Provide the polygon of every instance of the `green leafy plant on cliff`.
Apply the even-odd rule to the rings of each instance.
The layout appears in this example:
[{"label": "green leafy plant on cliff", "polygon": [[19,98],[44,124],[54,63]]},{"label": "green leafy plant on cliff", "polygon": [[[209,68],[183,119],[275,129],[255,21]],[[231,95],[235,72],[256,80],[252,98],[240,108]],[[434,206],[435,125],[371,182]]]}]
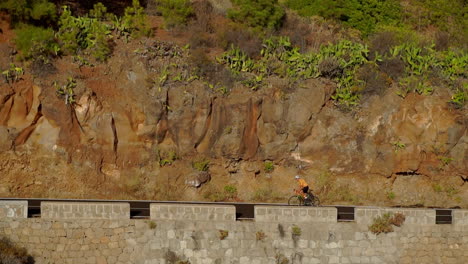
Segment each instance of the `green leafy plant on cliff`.
[{"label": "green leafy plant on cliff", "polygon": [[398,140],[399,141],[392,142],[392,144],[394,148],[395,153],[397,153],[397,152],[406,148],[406,144]]},{"label": "green leafy plant on cliff", "polygon": [[264,164],[264,171],[268,173],[272,172],[274,169],[274,165],[272,161],[265,161]]},{"label": "green leafy plant on cliff", "polygon": [[10,66],[10,68],[3,71],[2,72],[3,77],[4,77],[6,82],[8,83],[13,82],[11,83],[19,81],[24,74],[24,69],[21,67],[14,65],[16,64],[11,63]]},{"label": "green leafy plant on cliff", "polygon": [[192,163],[192,167],[198,171],[208,171],[210,162],[211,161],[203,158],[202,159],[196,160]]},{"label": "green leafy plant on cliff", "polygon": [[439,156],[438,158],[440,162],[439,169],[443,169],[449,165],[453,160],[453,158],[445,156]]},{"label": "green leafy plant on cliff", "polygon": [[393,213],[384,213],[383,215],[375,217],[373,220],[372,224],[368,227],[371,232],[375,234],[386,233],[393,232],[393,226],[397,226],[399,227],[403,224],[405,220],[405,216],[403,214],[399,213],[391,214]]},{"label": "green leafy plant on cliff", "polygon": [[451,104],[456,108],[463,108],[466,104],[468,101],[468,83],[465,83],[463,87],[462,88],[458,88],[452,96],[450,101],[448,102]]},{"label": "green leafy plant on cliff", "polygon": [[224,186],[224,191],[226,195],[227,198],[232,199],[236,197],[237,195],[237,187],[233,185],[228,185]]},{"label": "green leafy plant on cliff", "polygon": [[161,167],[172,164],[179,158],[175,150],[169,150],[167,151],[159,151],[159,163]]},{"label": "green leafy plant on cliff", "polygon": [[68,6],[65,6],[59,20],[59,29],[57,33],[57,36],[64,52],[69,54],[74,55],[82,51],[86,54],[91,54],[97,61],[105,61],[111,52],[111,47],[109,42],[112,37],[111,26],[99,20],[99,19],[86,16],[82,17],[77,17],[73,16]]},{"label": "green leafy plant on cliff", "polygon": [[69,77],[64,85],[60,85],[55,81],[54,80],[53,86],[55,87],[57,96],[58,96],[64,99],[66,105],[72,105],[76,102],[74,88],[75,88],[77,84],[75,80],[71,77]]}]

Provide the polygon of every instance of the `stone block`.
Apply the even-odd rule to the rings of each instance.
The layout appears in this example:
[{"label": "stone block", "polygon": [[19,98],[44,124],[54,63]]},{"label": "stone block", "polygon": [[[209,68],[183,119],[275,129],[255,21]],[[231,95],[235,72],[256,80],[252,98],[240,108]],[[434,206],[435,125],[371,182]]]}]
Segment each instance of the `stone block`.
[{"label": "stone block", "polygon": [[331,223],[337,223],[337,209],[333,207],[301,207],[279,206],[265,206],[255,206],[255,222],[271,222],[294,223],[316,223],[320,222]]},{"label": "stone block", "polygon": [[228,222],[232,222],[236,220],[235,213],[236,215],[235,207],[230,205],[216,206],[208,205],[186,204],[164,204],[154,203],[150,205],[150,218],[156,220],[186,220],[207,221]]},{"label": "stone block", "polygon": [[0,200],[0,219],[5,218],[27,218],[28,201],[16,201],[4,200]]},{"label": "stone block", "polygon": [[107,219],[111,220],[130,219],[130,207],[129,203],[103,203],[95,202],[91,203],[87,202],[72,202],[68,203],[64,202],[41,202],[41,218],[48,219]]},{"label": "stone block", "polygon": [[453,210],[453,224],[457,226],[468,226],[468,210],[460,210],[456,209],[458,210]]}]

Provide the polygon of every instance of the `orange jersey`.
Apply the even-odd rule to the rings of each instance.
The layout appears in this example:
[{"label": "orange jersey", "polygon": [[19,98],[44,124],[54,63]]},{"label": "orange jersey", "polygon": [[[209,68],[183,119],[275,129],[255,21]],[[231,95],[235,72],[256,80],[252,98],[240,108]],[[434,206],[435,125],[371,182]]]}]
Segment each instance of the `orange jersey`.
[{"label": "orange jersey", "polygon": [[308,186],[308,185],[304,179],[298,179],[298,181],[300,188],[303,188]]}]

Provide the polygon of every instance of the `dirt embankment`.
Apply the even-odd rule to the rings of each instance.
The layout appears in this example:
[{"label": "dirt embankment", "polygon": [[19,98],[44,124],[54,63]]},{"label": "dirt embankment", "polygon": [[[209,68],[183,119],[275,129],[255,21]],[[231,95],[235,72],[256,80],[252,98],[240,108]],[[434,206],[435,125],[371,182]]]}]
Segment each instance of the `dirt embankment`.
[{"label": "dirt embankment", "polygon": [[[68,56],[56,61],[54,70],[41,75],[31,75],[29,71],[16,83],[0,83],[0,196],[82,198],[205,200],[284,201],[294,186],[293,175],[300,174],[310,181],[325,203],[443,206],[459,206],[468,208],[468,156],[467,113],[450,107],[446,102],[451,98],[445,87],[438,87],[432,96],[411,94],[404,99],[396,95],[396,88],[392,87],[382,95],[368,95],[359,110],[352,112],[341,112],[329,99],[337,85],[326,79],[307,80],[291,86],[282,79],[270,78],[267,86],[255,92],[238,84],[226,96],[200,81],[177,82],[170,78],[167,85],[158,87],[155,83],[168,65],[177,65],[175,72],[183,72],[182,65],[189,65],[186,58],[150,52],[163,46],[176,49],[175,45],[151,39],[140,42],[118,43],[108,63],[90,67],[78,67]],[[64,84],[70,76],[76,81],[75,105],[66,104],[64,98],[57,95],[53,82]],[[11,60],[11,31],[4,29],[0,39],[0,69],[7,68]],[[192,167],[209,160],[208,172],[200,173]]]}]

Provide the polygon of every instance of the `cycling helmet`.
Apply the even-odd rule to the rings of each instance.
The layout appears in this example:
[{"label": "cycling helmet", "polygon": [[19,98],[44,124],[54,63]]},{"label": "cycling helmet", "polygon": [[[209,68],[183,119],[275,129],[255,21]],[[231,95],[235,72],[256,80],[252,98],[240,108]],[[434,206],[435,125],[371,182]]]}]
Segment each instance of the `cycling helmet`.
[{"label": "cycling helmet", "polygon": [[300,177],[301,176],[297,175],[296,174],[295,179],[300,179]]}]

